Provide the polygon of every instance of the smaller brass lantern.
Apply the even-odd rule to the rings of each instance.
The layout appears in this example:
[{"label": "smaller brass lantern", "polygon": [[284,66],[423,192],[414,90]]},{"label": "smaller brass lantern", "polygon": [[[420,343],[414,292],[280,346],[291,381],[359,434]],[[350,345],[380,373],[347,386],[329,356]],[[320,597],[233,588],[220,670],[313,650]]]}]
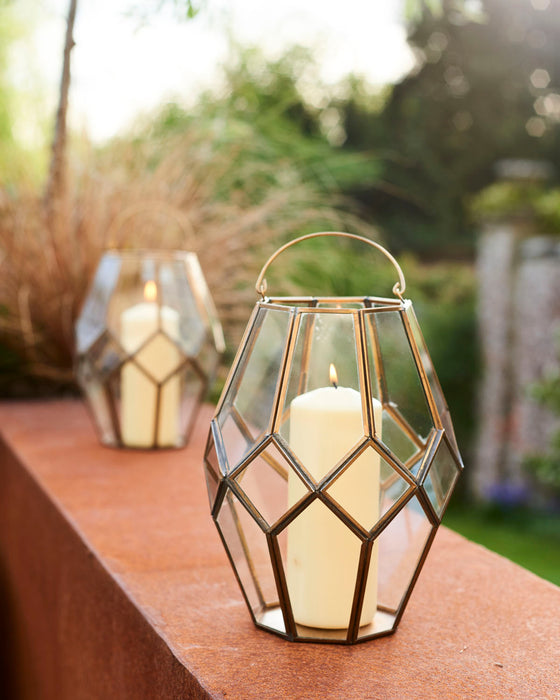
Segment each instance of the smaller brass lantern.
[{"label": "smaller brass lantern", "polygon": [[76,326],[77,378],[84,392],[102,443],[112,447],[149,448],[182,447],[187,442],[200,404],[215,373],[224,345],[222,330],[196,254],[182,251],[132,250],[112,250],[103,254]]},{"label": "smaller brass lantern", "polygon": [[[395,631],[428,552],[462,466],[448,409],[410,301],[403,298],[406,283],[398,263],[385,249],[370,240],[350,234],[329,232],[306,235],[280,248],[265,264],[257,282],[258,300],[211,424],[204,460],[211,511],[255,624],[288,640],[353,644]],[[396,297],[266,297],[265,271],[285,248],[314,236],[343,236],[357,239],[383,252],[395,266],[399,280],[392,289]]]}]

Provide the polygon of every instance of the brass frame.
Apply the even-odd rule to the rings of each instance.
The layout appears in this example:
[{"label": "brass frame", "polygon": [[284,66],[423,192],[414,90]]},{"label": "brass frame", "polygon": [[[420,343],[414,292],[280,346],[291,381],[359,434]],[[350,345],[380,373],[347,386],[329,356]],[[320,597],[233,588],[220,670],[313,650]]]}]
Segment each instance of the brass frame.
[{"label": "brass frame", "polygon": [[[451,427],[443,425],[411,323],[412,303],[402,297],[405,287],[404,277],[397,262],[377,243],[348,234],[326,232],[301,237],[280,248],[265,264],[257,280],[256,289],[262,298],[256,303],[211,423],[204,459],[210,501],[211,513],[255,625],[291,641],[352,644],[393,633],[397,627],[429,551],[456,481],[463,468]],[[353,319],[365,436],[317,484],[293,453],[279,430],[290,411],[286,405],[289,375],[287,371],[293,361],[300,324],[307,314],[333,314],[350,314]],[[295,519],[317,498],[362,542],[349,625],[344,630],[309,629],[295,623],[278,538]],[[397,299],[378,297],[265,297],[266,283],[264,276],[269,264],[284,250],[295,243],[322,235],[341,235],[365,241],[385,253],[397,269],[399,280],[393,289]],[[365,631],[358,627],[366,588],[369,562],[374,544],[386,529],[415,497],[430,528],[408,585],[396,607],[389,609],[379,606],[375,624]],[[226,405],[239,386],[257,336],[256,330],[264,320],[263,310],[281,310],[290,316],[281,356],[270,416],[265,431],[255,436],[233,403]],[[419,436],[397,407],[391,404],[374,317],[389,311],[399,313],[433,426],[426,438]],[[385,489],[400,478],[408,486],[379,519],[369,531],[331,497],[327,490],[367,448],[373,448],[395,473],[381,486]],[[308,492],[274,522],[268,522],[236,480],[260,455],[286,481],[288,477],[288,469],[274,460],[266,451],[271,445],[275,446],[284,461],[300,477]],[[268,602],[261,589],[249,545],[234,506],[237,501],[260,529],[267,543],[278,600]],[[372,404],[372,379],[378,383],[378,395],[383,407],[415,448],[414,453],[404,462],[376,437]],[[261,609],[254,612],[220,521],[220,515],[226,502],[230,504],[239,540]],[[437,511],[428,492],[428,475],[442,442],[447,447],[456,470],[447,493],[436,492],[436,485],[431,484],[437,503]],[[220,419],[226,408],[240,433],[253,445],[236,463],[230,464],[220,425]],[[304,389],[309,361],[310,330],[305,337],[302,353],[300,376],[300,391]],[[371,368],[368,353],[367,323],[375,342]],[[328,308],[318,304],[344,304],[359,303],[361,308]],[[268,622],[273,610],[279,611],[284,624]],[[415,475],[411,470],[413,466],[419,467]]]}]

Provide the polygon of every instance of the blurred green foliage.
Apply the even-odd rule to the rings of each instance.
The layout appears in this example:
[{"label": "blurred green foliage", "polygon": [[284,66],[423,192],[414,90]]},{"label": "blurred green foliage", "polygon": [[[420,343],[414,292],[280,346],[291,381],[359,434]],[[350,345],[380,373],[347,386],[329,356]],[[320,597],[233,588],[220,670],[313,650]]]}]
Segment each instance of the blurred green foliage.
[{"label": "blurred green foliage", "polygon": [[[36,130],[38,134],[44,127],[41,103],[43,95],[36,85],[32,91],[28,85],[22,85],[16,82],[10,64],[12,50],[19,42],[24,47],[39,19],[34,12],[37,8],[30,1],[0,0],[0,202],[3,194],[12,195],[20,188],[36,186],[45,167],[46,150],[28,143],[20,136]],[[33,117],[41,113],[41,124],[32,125]],[[32,53],[29,49],[29,62],[33,61]]]},{"label": "blurred green foliage", "polygon": [[555,584],[560,586],[560,514],[550,512],[538,512],[533,510],[518,508],[509,509],[461,503],[454,497],[443,519],[444,525],[458,532],[469,539],[503,555]]},{"label": "blurred green foliage", "polygon": [[[220,185],[230,191],[247,182],[247,170],[251,172],[251,186],[256,198],[279,177],[290,177],[287,173],[295,167],[302,178],[317,185],[325,193],[337,194],[360,183],[372,184],[378,181],[381,170],[380,160],[361,150],[332,148],[321,123],[326,109],[312,106],[303,96],[300,87],[302,81],[313,82],[317,91],[327,93],[327,88],[320,86],[316,65],[309,50],[301,47],[293,47],[278,59],[267,62],[259,48],[232,47],[233,59],[223,70],[224,88],[219,92],[205,92],[187,109],[175,103],[169,103],[151,123],[146,135],[150,139],[159,139],[186,132],[192,124],[205,127],[208,147],[214,149],[235,144],[239,154],[234,167]],[[258,168],[259,164],[278,163],[277,174],[270,167]],[[291,165],[287,172],[285,164]]]},{"label": "blurred green foliage", "polygon": [[382,111],[373,111],[353,96],[339,105],[347,137],[344,148],[374,150],[384,163],[382,181],[373,187],[360,187],[351,191],[382,227],[393,250],[414,250],[426,257],[472,255],[474,240],[468,208],[470,196],[494,181],[496,161],[506,158],[546,159],[557,168],[560,164],[560,2],[554,0],[540,12],[527,0],[485,0],[466,4],[479,12],[461,12],[454,0],[444,0],[436,13],[424,2],[424,10],[410,26],[409,41],[416,55],[417,67],[391,90]]},{"label": "blurred green foliage", "polygon": [[13,171],[19,168],[19,149],[13,135],[13,106],[16,92],[8,79],[8,62],[10,46],[19,34],[15,17],[12,8],[12,3],[8,0],[0,0],[0,183],[8,180]]},{"label": "blurred green foliage", "polygon": [[498,182],[489,186],[473,197],[470,207],[472,216],[479,219],[484,218],[496,218],[509,217],[517,215],[528,215],[534,220],[537,232],[548,234],[560,234],[560,189],[556,187],[552,188],[546,188],[537,183]]}]

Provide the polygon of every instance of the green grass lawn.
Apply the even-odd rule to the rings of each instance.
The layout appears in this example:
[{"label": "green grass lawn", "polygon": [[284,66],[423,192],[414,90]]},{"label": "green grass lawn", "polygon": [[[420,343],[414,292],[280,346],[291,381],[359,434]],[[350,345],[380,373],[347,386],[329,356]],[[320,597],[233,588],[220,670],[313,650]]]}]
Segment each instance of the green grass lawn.
[{"label": "green grass lawn", "polygon": [[536,512],[521,509],[501,510],[463,505],[455,506],[451,504],[443,519],[443,525],[484,546],[504,556],[557,585],[560,585],[560,514],[552,514]]}]

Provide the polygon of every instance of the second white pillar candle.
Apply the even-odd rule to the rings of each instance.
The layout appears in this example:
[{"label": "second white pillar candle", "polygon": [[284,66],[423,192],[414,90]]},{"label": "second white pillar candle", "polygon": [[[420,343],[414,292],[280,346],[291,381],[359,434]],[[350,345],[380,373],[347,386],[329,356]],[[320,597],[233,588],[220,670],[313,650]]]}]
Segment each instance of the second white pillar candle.
[{"label": "second white pillar candle", "polygon": [[[127,446],[145,448],[154,446],[167,447],[176,445],[179,437],[180,383],[179,376],[170,377],[160,389],[159,409],[158,411],[158,386],[134,363],[128,361],[121,371],[121,432],[123,444]],[[121,342],[124,349],[131,354],[138,351],[136,361],[150,373],[157,381],[161,381],[179,365],[181,358],[179,349],[169,340],[156,332],[160,329],[175,341],[179,336],[179,313],[168,306],[159,307],[154,300],[140,303],[126,310],[121,317]],[[138,349],[151,335],[155,335],[139,352]],[[155,422],[157,415],[158,421],[157,428]]]}]

